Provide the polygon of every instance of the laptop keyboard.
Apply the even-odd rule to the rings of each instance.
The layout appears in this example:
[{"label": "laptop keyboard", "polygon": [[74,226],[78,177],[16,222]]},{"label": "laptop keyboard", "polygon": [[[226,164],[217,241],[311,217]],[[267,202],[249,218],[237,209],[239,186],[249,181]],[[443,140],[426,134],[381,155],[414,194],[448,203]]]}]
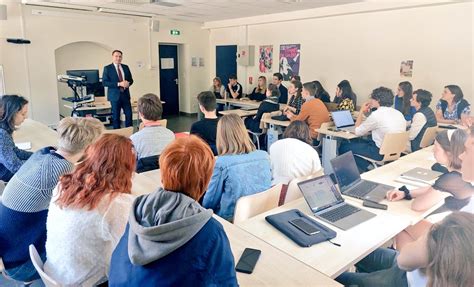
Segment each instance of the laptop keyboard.
[{"label": "laptop keyboard", "polygon": [[335,222],[348,216],[359,211],[360,211],[360,209],[351,205],[345,204],[344,205],[324,213],[320,214],[319,216],[331,222]]},{"label": "laptop keyboard", "polygon": [[363,197],[364,197],[375,188],[376,188],[377,184],[372,182],[363,181],[351,190],[349,193],[354,196],[362,198]]}]

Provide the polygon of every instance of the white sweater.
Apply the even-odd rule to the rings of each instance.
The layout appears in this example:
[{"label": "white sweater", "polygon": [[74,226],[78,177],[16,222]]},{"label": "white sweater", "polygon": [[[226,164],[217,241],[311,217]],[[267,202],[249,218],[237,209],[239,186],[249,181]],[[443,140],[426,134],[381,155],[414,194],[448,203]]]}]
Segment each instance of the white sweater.
[{"label": "white sweater", "polygon": [[54,196],[50,206],[47,221],[47,237],[46,246],[47,260],[44,266],[45,272],[62,285],[83,286],[91,286],[107,277],[111,255],[124,232],[133,200],[133,196],[129,194],[118,194],[109,204],[109,196],[104,197],[97,208],[93,210],[60,208],[55,203],[57,196],[57,187],[53,192]]},{"label": "white sweater", "polygon": [[295,178],[309,175],[315,173],[321,169],[321,163],[317,151],[311,146],[297,139],[291,138],[279,140],[270,146],[270,155],[273,179],[272,184],[275,185],[280,183],[284,184],[288,184],[289,181]]}]

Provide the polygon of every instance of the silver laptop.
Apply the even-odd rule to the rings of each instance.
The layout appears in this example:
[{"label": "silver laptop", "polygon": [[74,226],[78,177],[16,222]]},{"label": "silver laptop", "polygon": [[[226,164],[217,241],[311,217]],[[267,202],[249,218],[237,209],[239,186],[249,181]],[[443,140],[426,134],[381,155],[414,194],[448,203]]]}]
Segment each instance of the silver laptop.
[{"label": "silver laptop", "polygon": [[298,186],[314,215],[318,218],[343,230],[349,229],[375,216],[375,214],[346,203],[329,176],[325,175],[320,177],[315,178],[298,183]]},{"label": "silver laptop", "polygon": [[354,133],[355,131],[355,123],[349,110],[340,110],[342,111],[337,111],[331,112],[332,118],[334,122],[337,129],[337,130],[348,131]]},{"label": "silver laptop", "polygon": [[394,189],[394,187],[361,179],[354,157],[351,151],[349,151],[331,160],[331,165],[342,194],[364,200],[370,200],[368,201],[378,202],[383,201],[388,190]]},{"label": "silver laptop", "polygon": [[442,175],[442,173],[428,169],[417,167],[401,174],[401,177],[405,178],[410,180],[427,182],[431,182],[436,179],[440,176]]}]

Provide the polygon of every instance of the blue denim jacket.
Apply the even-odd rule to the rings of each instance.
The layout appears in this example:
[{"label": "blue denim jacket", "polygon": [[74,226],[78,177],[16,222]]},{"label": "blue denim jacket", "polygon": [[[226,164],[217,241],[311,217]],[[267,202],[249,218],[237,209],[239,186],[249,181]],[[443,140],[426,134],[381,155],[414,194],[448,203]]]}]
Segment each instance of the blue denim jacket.
[{"label": "blue denim jacket", "polygon": [[234,215],[235,204],[240,197],[246,196],[267,190],[271,187],[271,166],[269,156],[265,151],[258,150],[248,154],[219,156],[216,161],[212,177],[207,191],[203,199],[203,205],[204,207],[213,209],[216,214],[227,220],[231,220]]}]

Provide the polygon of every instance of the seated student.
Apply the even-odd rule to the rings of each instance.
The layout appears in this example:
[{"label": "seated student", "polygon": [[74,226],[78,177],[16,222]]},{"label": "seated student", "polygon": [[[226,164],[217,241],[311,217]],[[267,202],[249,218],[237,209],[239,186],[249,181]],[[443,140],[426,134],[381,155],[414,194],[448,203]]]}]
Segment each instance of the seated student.
[{"label": "seated student", "polygon": [[203,119],[192,124],[190,134],[194,134],[199,136],[208,144],[215,155],[217,155],[216,142],[216,138],[218,118],[216,114],[216,97],[210,92],[202,92],[198,94],[199,107],[201,111],[204,115],[204,119]]},{"label": "seated student", "polygon": [[313,140],[313,144],[317,145],[318,141],[317,140],[318,134],[316,131],[321,125],[323,123],[330,121],[328,109],[321,100],[314,97],[316,90],[316,88],[313,82],[308,82],[303,85],[302,95],[306,102],[302,106],[301,111],[297,116],[291,112],[287,112],[287,117],[292,121],[303,121],[309,125],[310,129],[310,135]]},{"label": "seated student", "polygon": [[346,286],[380,286],[391,287],[426,286],[474,286],[474,277],[472,271],[474,267],[474,257],[472,253],[474,249],[474,242],[471,237],[474,232],[474,215],[466,212],[457,212],[448,216],[441,222],[432,226],[428,233],[403,248],[400,252],[387,248],[379,248],[356,264],[356,272],[346,272],[335,279]]},{"label": "seated student", "polygon": [[240,197],[249,195],[264,191],[271,187],[271,170],[269,157],[266,151],[256,150],[249,136],[241,118],[233,113],[222,117],[219,121],[217,129],[217,147],[218,155],[211,180],[208,189],[203,198],[203,205],[204,207],[213,209],[216,214],[229,221],[233,219],[235,204]]},{"label": "seated student", "polygon": [[226,97],[229,99],[237,99],[242,97],[243,90],[241,85],[237,80],[237,76],[234,74],[233,74],[229,76],[229,82],[226,88]]},{"label": "seated student", "polygon": [[301,109],[302,106],[305,101],[302,95],[303,84],[299,81],[292,81],[289,86],[288,89],[288,93],[290,97],[288,104],[283,111],[283,115],[285,116],[286,120],[288,120],[288,118],[286,118],[286,113],[289,112],[294,113],[292,114],[297,115],[300,113]]},{"label": "seated student", "polygon": [[[432,95],[429,91],[418,89],[413,94],[410,101],[411,107],[415,109],[415,110],[409,130],[409,150],[413,152],[419,150],[421,142],[427,128],[437,126],[436,116],[433,111],[429,106],[430,102],[431,104]],[[406,120],[406,114],[405,117]]]},{"label": "seated student", "polygon": [[436,116],[438,123],[447,124],[458,124],[464,122],[470,114],[470,105],[464,98],[463,93],[460,87],[456,85],[446,85],[442,94],[442,98],[438,102],[436,106]]},{"label": "seated student", "polygon": [[30,244],[35,245],[42,259],[46,259],[45,245],[46,239],[46,220],[53,189],[57,184],[60,176],[73,170],[75,163],[81,158],[85,148],[99,137],[103,130],[103,124],[95,118],[74,118],[68,117],[61,120],[57,128],[59,140],[57,149],[53,147],[46,147],[34,153],[11,179],[5,188],[0,203],[0,256],[3,261],[6,275],[15,280],[26,282],[40,278],[30,260],[28,248]]},{"label": "seated student", "polygon": [[400,82],[397,88],[397,94],[395,95],[394,104],[394,108],[401,112],[404,116],[406,120],[406,121],[411,122],[413,117],[416,112],[416,111],[414,107],[410,105],[412,97],[413,91],[413,89],[411,83],[407,81],[403,81],[405,82]]},{"label": "seated student", "polygon": [[292,75],[290,81],[290,82],[297,81],[301,82],[301,77],[298,75]]},{"label": "seated student", "polygon": [[247,129],[253,132],[258,133],[262,132],[260,126],[260,122],[262,118],[264,113],[270,113],[276,111],[278,111],[280,107],[278,101],[280,96],[280,92],[276,86],[271,83],[266,91],[266,99],[261,103],[255,116],[245,118],[245,125]]},{"label": "seated student", "polygon": [[[360,138],[353,140],[342,142],[339,151],[339,155],[351,150],[353,153],[371,158],[375,160],[380,160],[384,157],[378,153],[386,133],[397,133],[406,131],[406,122],[403,116],[399,111],[392,108],[394,96],[392,91],[384,86],[373,90],[370,96],[370,100],[362,106],[355,124],[355,134],[358,136],[363,136],[371,132],[372,133],[371,140],[362,139]],[[356,156],[355,159],[360,172],[366,172],[368,167],[369,162],[361,158]],[[363,122],[364,115],[372,109],[376,109]]]},{"label": "seated student", "polygon": [[316,92],[315,97],[319,99],[323,102],[325,103],[329,103],[331,102],[330,97],[329,95],[320,82],[316,80],[312,82],[314,83],[316,88]]},{"label": "seated student", "polygon": [[282,84],[283,79],[283,75],[280,73],[275,73],[273,74],[272,83],[277,86],[280,92],[280,94],[279,103],[286,104],[288,103],[288,91],[286,87]]},{"label": "seated student", "polygon": [[12,136],[17,126],[20,126],[27,117],[28,113],[28,101],[23,97],[15,95],[5,95],[0,98],[0,180],[5,182],[9,181],[14,174],[19,170],[22,165],[33,153],[22,150],[16,147]]},{"label": "seated student", "polygon": [[267,81],[265,76],[261,76],[258,78],[258,82],[257,87],[255,87],[250,95],[249,94],[249,99],[252,100],[258,101],[262,101],[266,99],[266,89],[267,85],[266,83]]},{"label": "seated student", "polygon": [[411,208],[416,211],[424,211],[441,201],[444,197],[443,192],[451,194],[444,199],[444,205],[433,212],[427,220],[423,220],[414,225],[410,226],[395,237],[395,247],[400,250],[408,243],[418,239],[421,235],[426,233],[427,227],[431,226],[430,222],[437,221],[445,216],[447,212],[460,210],[464,207],[468,205],[474,192],[474,187],[468,182],[464,181],[460,172],[462,162],[459,157],[464,151],[464,144],[467,137],[465,132],[461,130],[450,130],[439,133],[436,138],[433,151],[435,159],[440,163],[448,167],[449,172],[440,176],[432,186],[423,187],[412,190],[408,193],[398,190],[392,190],[388,192],[386,197],[390,201],[396,201],[413,198]]},{"label": "seated student", "polygon": [[215,97],[219,99],[223,99],[225,96],[225,88],[222,84],[222,82],[220,78],[219,77],[215,77],[213,80],[213,84],[210,88],[209,91],[213,93],[214,93]]},{"label": "seated student", "polygon": [[201,206],[198,201],[204,193],[211,177],[214,164],[214,158],[208,146],[197,137],[191,136],[186,138],[179,138],[168,146],[160,157],[162,188],[150,194],[140,196],[134,201],[125,232],[112,255],[109,279],[109,286],[238,286],[235,270],[234,260],[228,239],[222,225],[212,217],[212,211]]},{"label": "seated student", "polygon": [[138,99],[138,114],[143,123],[143,128],[139,131],[133,134],[130,138],[132,140],[138,159],[146,158],[153,156],[160,155],[166,146],[175,139],[174,133],[170,130],[162,126],[159,120],[161,119],[163,109],[160,99],[154,94],[146,94]]},{"label": "seated student", "polygon": [[93,144],[86,149],[84,160],[78,164],[74,172],[62,176],[57,187],[53,192],[53,198],[49,207],[49,212],[47,220],[47,233],[46,248],[47,260],[44,266],[44,271],[62,285],[85,286],[91,286],[106,281],[111,255],[125,229],[133,199],[131,194],[132,178],[135,168],[135,160],[136,156],[133,151],[133,146],[130,139],[116,134],[104,134]]},{"label": "seated student", "polygon": [[[474,183],[474,126],[470,126],[468,133],[467,139],[464,146],[464,152],[459,155],[459,157],[462,161],[461,170],[462,177],[464,181]],[[465,206],[463,210],[468,211],[474,213],[474,200],[471,200],[469,206]],[[466,209],[470,207],[470,210]]]},{"label": "seated student", "polygon": [[272,168],[272,172],[273,178],[272,185],[281,184],[287,184],[292,180],[299,177],[311,175],[321,169],[321,163],[317,151],[311,146],[313,141],[310,136],[310,131],[308,126],[305,122],[299,121],[293,121],[287,128],[283,134],[283,139],[277,141],[270,146],[270,151],[269,151]]},{"label": "seated student", "polygon": [[338,104],[338,110],[350,110],[351,112],[355,110],[356,105],[357,97],[353,91],[349,81],[345,80],[342,80],[337,86],[336,91],[336,95],[334,99],[334,102]]}]

